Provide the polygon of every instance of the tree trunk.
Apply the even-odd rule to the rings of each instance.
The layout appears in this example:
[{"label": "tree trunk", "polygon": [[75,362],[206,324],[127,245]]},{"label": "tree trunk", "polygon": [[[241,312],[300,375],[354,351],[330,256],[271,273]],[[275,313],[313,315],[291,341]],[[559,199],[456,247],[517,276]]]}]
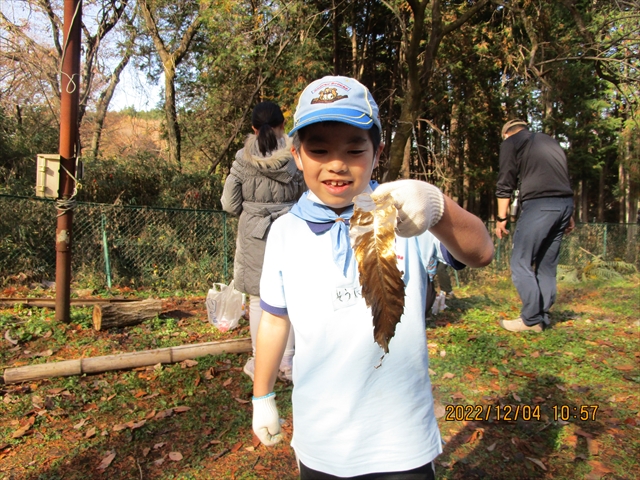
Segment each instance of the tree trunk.
[{"label": "tree trunk", "polygon": [[606,170],[606,165],[603,165],[600,171],[599,179],[598,192],[597,218],[600,223],[604,222],[605,184]]},{"label": "tree trunk", "polygon": [[121,61],[111,75],[108,87],[100,94],[97,106],[95,119],[94,120],[94,131],[91,144],[91,158],[97,158],[99,150],[101,135],[108,108],[117,86],[120,80],[120,75],[128,63],[131,57],[132,51],[128,47]]},{"label": "tree trunk", "polygon": [[589,221],[588,197],[588,187],[586,179],[582,179],[580,183],[581,187],[580,189],[581,191],[580,201],[581,203],[581,213],[582,221],[586,223]]},{"label": "tree trunk", "polygon": [[169,149],[169,160],[178,166],[181,172],[181,137],[177,115],[175,93],[175,78],[176,70],[174,66],[165,64],[164,72],[165,74],[165,106],[164,104],[165,119],[167,123],[167,133]]},{"label": "tree trunk", "polygon": [[620,162],[618,175],[619,187],[620,194],[618,199],[619,201],[619,223],[624,223],[626,220],[626,204],[627,196],[626,194],[627,190],[626,171],[623,164]]},{"label": "tree trunk", "polygon": [[162,301],[158,299],[150,299],[140,301],[116,304],[95,305],[93,313],[93,323],[95,331],[105,330],[111,328],[117,328],[139,324],[149,319],[157,316],[162,311]]},{"label": "tree trunk", "polygon": [[[202,18],[201,10],[185,31],[176,49],[172,53],[167,49],[161,37],[154,17],[146,0],[140,0],[139,4],[148,30],[152,38],[157,52],[162,62],[165,76],[165,104],[164,108],[167,125],[167,132],[169,147],[169,158],[181,168],[181,138],[177,116],[175,94],[175,76],[177,67],[184,58],[195,35],[201,24]],[[206,2],[202,2],[199,8],[206,8]]]},{"label": "tree trunk", "polygon": [[[390,150],[390,163],[387,178],[391,181],[397,179],[401,169],[406,142],[411,136],[413,126],[420,115],[423,89],[428,85],[433,74],[434,62],[440,44],[444,36],[459,28],[489,2],[489,0],[480,0],[453,21],[445,25],[442,19],[441,4],[440,0],[408,1],[413,17],[413,27],[408,36],[409,40],[406,50],[407,76],[406,87],[397,129]],[[430,6],[431,18],[431,26],[426,47],[421,48],[424,41],[425,23],[425,10]]]}]

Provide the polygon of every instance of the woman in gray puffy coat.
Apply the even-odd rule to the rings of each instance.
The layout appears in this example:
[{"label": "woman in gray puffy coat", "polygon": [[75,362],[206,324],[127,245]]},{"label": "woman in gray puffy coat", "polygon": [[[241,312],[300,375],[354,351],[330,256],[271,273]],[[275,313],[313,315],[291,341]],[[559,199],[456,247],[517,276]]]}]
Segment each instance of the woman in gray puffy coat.
[{"label": "woman in gray puffy coat", "polygon": [[[255,105],[252,116],[253,134],[248,136],[244,146],[237,154],[225,183],[221,203],[225,211],[239,218],[234,267],[234,284],[236,289],[249,295],[250,329],[254,356],[258,327],[262,311],[260,304],[260,279],[267,236],[272,222],[287,212],[306,189],[302,173],[297,168],[291,153],[291,142],[284,132],[284,117],[278,105],[268,101]],[[290,380],[294,345],[293,329],[291,329],[288,342],[280,368],[280,377]],[[254,374],[254,358],[252,354],[244,368],[244,372],[253,380]]]}]

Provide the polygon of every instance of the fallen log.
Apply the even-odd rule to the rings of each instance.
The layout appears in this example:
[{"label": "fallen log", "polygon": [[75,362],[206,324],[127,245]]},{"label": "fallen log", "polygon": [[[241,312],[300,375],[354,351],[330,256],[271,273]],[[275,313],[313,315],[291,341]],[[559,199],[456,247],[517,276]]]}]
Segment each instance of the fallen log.
[{"label": "fallen log", "polygon": [[162,300],[149,298],[144,300],[124,303],[114,303],[98,305],[94,305],[93,316],[93,321],[94,329],[97,331],[140,324],[146,320],[156,317],[162,311]]},{"label": "fallen log", "polygon": [[[55,299],[51,298],[28,298],[6,297],[2,297],[0,300],[0,305],[14,306],[18,304],[43,308],[55,308]],[[74,298],[70,300],[70,305],[79,307],[116,303],[124,303],[138,301],[137,299],[130,299],[112,298],[108,299],[98,298]]]},{"label": "fallen log", "polygon": [[252,351],[251,338],[230,340],[178,346],[152,350],[126,353],[33,365],[11,368],[7,368],[3,375],[4,383],[16,383],[43,379],[52,377],[102,373],[107,371],[122,370],[155,365],[175,363],[208,355],[219,355],[223,353],[243,353]]}]

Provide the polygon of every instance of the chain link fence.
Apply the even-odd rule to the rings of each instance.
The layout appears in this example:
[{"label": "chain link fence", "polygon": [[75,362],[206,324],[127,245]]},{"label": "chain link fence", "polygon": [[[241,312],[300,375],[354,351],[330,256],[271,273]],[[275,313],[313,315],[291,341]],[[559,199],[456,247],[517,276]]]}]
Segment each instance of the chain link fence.
[{"label": "chain link fence", "polygon": [[[73,212],[72,281],[79,285],[103,288],[110,285],[150,287],[159,291],[177,289],[207,290],[214,281],[227,283],[232,279],[237,219],[221,211],[152,208],[79,203]],[[0,195],[0,285],[20,281],[55,280],[55,247],[56,211],[54,201],[31,198]],[[575,231],[563,240],[560,256],[560,265],[581,266],[598,255],[605,261],[621,261],[640,267],[639,225],[633,224],[589,224],[577,224]],[[502,240],[495,239],[495,259],[488,268],[497,271],[509,270],[512,236]],[[469,281],[474,276],[463,269],[460,279]],[[490,222],[487,227],[493,233],[495,225]]]},{"label": "chain link fence", "polygon": [[[579,266],[593,260],[596,256],[607,262],[624,262],[640,267],[640,245],[638,235],[640,231],[638,224],[620,224],[584,223],[576,225],[575,230],[570,234],[564,236],[559,256],[559,264],[569,266]],[[491,222],[488,227],[494,238],[495,256],[492,264],[493,268],[500,270],[509,268],[509,264],[513,240],[513,234],[500,240],[494,235],[495,223]],[[510,228],[512,234],[515,230],[514,224]]]},{"label": "chain link fence", "polygon": [[[233,260],[237,219],[221,211],[152,208],[79,203],[74,208],[72,246],[72,282],[100,289],[110,285],[150,287],[159,290],[180,289],[203,290],[215,282],[228,283],[233,273]],[[55,250],[56,210],[54,201],[48,200],[0,195],[0,282],[55,280],[56,254]]]}]

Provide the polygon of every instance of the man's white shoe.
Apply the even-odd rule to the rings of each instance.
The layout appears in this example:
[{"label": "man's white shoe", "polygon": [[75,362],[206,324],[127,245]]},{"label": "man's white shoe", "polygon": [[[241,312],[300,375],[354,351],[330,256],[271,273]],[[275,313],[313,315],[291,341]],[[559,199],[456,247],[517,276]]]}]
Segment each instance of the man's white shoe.
[{"label": "man's white shoe", "polygon": [[543,330],[541,323],[531,326],[527,326],[520,317],[513,320],[498,320],[501,327],[509,331],[516,332],[533,331],[531,332],[541,333]]}]

